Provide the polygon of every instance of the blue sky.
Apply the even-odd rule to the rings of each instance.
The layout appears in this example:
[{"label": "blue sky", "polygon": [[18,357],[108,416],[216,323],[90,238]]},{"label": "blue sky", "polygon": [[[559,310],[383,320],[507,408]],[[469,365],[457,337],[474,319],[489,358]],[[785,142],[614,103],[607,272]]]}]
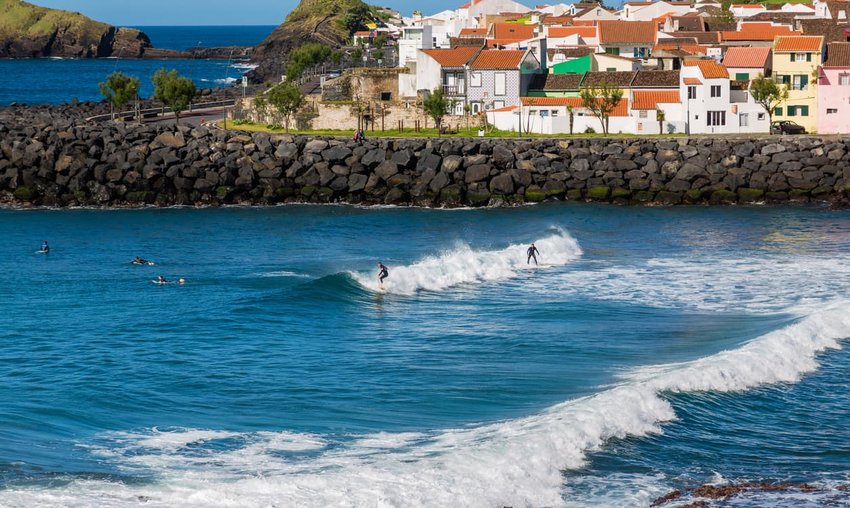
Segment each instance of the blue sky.
[{"label": "blue sky", "polygon": [[297,5],[298,0],[246,0],[241,2],[230,0],[139,0],[132,1],[117,0],[28,0],[38,5],[79,12],[94,19],[114,25],[243,25],[276,25],[281,23],[288,12]]}]

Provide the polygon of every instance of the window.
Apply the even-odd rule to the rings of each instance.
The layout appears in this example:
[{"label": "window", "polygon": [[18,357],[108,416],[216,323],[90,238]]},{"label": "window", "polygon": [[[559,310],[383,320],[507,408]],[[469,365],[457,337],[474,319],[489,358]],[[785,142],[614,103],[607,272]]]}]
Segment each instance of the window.
[{"label": "window", "polygon": [[765,119],[765,113],[758,113],[757,116],[757,120],[762,121]]},{"label": "window", "polygon": [[502,72],[495,73],[494,95],[498,96],[502,96],[506,95],[506,73]]},{"label": "window", "polygon": [[850,74],[840,74],[839,77],[838,84],[842,86],[845,86],[850,85]]},{"label": "window", "polygon": [[749,73],[736,73],[735,75],[735,79],[741,81],[745,80],[749,80]]},{"label": "window", "polygon": [[[807,61],[807,55],[811,54],[803,53],[793,53],[789,56],[791,56],[791,60],[792,62],[796,62]],[[810,56],[808,58],[810,62]]]},{"label": "window", "polygon": [[725,126],[725,111],[707,111],[707,126]]},{"label": "window", "polygon": [[497,100],[499,101],[493,101],[493,108],[496,109],[504,108],[505,106],[505,102],[501,100]]},{"label": "window", "polygon": [[540,109],[539,114],[541,118],[545,118],[549,116],[549,110],[541,110]]},{"label": "window", "polygon": [[617,71],[616,67],[608,67],[607,69],[606,67],[606,72],[615,72]]},{"label": "window", "polygon": [[793,75],[792,90],[804,90],[807,88],[808,80],[808,76],[804,75]]},{"label": "window", "polygon": [[380,100],[383,101],[390,101],[392,97],[392,93],[390,92],[382,91],[380,95]]},{"label": "window", "polygon": [[739,115],[739,126],[744,127],[750,126],[749,125],[748,115],[747,113],[743,113]]},{"label": "window", "polygon": [[829,114],[837,114],[837,109],[831,108],[827,108],[826,113]]},{"label": "window", "polygon": [[473,87],[480,87],[482,82],[482,77],[480,72],[472,72],[470,75],[470,86]]},{"label": "window", "polygon": [[617,47],[607,47],[609,48],[605,48],[605,53],[608,54],[619,56],[621,50]]},{"label": "window", "polygon": [[647,48],[643,47],[635,47],[633,51],[633,54],[634,58],[639,58],[644,59],[648,57],[648,53]]},{"label": "window", "polygon": [[696,97],[696,87],[694,86],[688,86],[688,99],[695,99]]},{"label": "window", "polygon": [[783,108],[779,107],[776,107],[774,110],[774,115],[777,116],[783,116]]},{"label": "window", "polygon": [[647,110],[640,110],[639,113],[639,118],[646,118],[648,117],[648,113]]},{"label": "window", "polygon": [[715,97],[721,97],[721,85],[711,85],[710,92],[710,97],[714,98]]},{"label": "window", "polygon": [[557,63],[566,61],[565,60],[565,55],[562,53],[558,53],[553,56],[553,62]]},{"label": "window", "polygon": [[551,117],[553,117],[554,118],[559,116],[559,112],[557,109],[553,109],[552,111],[551,109]]},{"label": "window", "polygon": [[482,104],[479,102],[472,102],[471,105],[471,113],[474,114],[479,114],[482,110]]}]

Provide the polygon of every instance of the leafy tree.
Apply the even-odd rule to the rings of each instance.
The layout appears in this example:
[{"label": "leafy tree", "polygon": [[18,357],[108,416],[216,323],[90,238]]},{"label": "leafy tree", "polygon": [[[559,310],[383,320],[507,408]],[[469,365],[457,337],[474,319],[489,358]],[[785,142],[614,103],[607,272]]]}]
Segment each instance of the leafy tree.
[{"label": "leafy tree", "polygon": [[359,63],[362,58],[363,54],[363,50],[359,48],[356,49],[351,52],[352,66],[353,67],[354,67],[359,64]]},{"label": "leafy tree", "polygon": [[607,83],[603,83],[600,87],[593,87],[582,89],[580,94],[584,107],[600,119],[604,135],[608,137],[609,119],[611,114],[620,102],[623,96],[623,90]]},{"label": "leafy tree", "polygon": [[343,54],[341,51],[335,51],[331,53],[330,57],[330,61],[335,65],[339,65],[342,60]]},{"label": "leafy tree", "polygon": [[347,14],[340,19],[340,24],[347,30],[349,34],[352,34],[363,27],[365,20],[369,18],[369,7],[365,4],[361,3],[350,10],[349,10]]},{"label": "leafy tree", "polygon": [[656,121],[658,122],[659,126],[659,134],[663,134],[663,124],[666,118],[665,112],[661,110],[656,110]]},{"label": "leafy tree", "polygon": [[299,79],[305,70],[325,62],[331,57],[332,51],[328,46],[317,43],[307,43],[291,51],[288,58],[286,69],[286,74],[287,80],[292,81]]},{"label": "leafy tree", "polygon": [[268,93],[268,103],[278,111],[283,116],[286,133],[289,129],[290,116],[298,110],[304,104],[304,97],[299,86],[291,81],[287,80],[271,89]]},{"label": "leafy tree", "polygon": [[756,78],[751,81],[750,93],[756,103],[762,106],[765,110],[769,118],[769,125],[772,125],[772,117],[775,108],[784,102],[788,100],[789,94],[787,87],[777,84],[775,80],[771,78],[765,78],[761,73]]},{"label": "leafy tree", "polygon": [[441,133],[440,127],[441,129],[442,120],[450,104],[449,100],[444,96],[442,88],[436,88],[423,102],[422,107],[426,114],[434,120],[438,135]]},{"label": "leafy tree", "polygon": [[155,98],[163,103],[167,106],[175,113],[176,120],[179,124],[179,117],[181,112],[185,110],[194,98],[197,92],[196,88],[192,80],[188,78],[180,76],[176,70],[159,69],[153,76],[153,82],[155,86]]},{"label": "leafy tree", "polygon": [[114,121],[116,109],[120,111],[124,106],[136,97],[140,88],[140,82],[138,78],[128,76],[119,72],[114,72],[108,76],[106,82],[99,84],[100,92],[109,103],[111,107],[112,118]]},{"label": "leafy tree", "polygon": [[373,44],[375,48],[381,49],[385,46],[387,41],[387,37],[385,33],[381,32],[377,36],[374,40]]}]

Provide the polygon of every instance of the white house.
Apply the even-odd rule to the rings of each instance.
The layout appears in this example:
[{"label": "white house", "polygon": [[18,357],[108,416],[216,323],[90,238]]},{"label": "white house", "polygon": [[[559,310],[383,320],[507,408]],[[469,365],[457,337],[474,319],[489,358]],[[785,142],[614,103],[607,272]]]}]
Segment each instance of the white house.
[{"label": "white house", "polygon": [[[685,126],[680,90],[632,90],[632,107],[630,111],[630,116],[634,123],[634,128],[631,132],[638,134],[668,134],[684,132]],[[663,120],[659,120],[658,111],[663,112]]]},{"label": "white house", "polygon": [[652,48],[655,46],[658,36],[657,23],[652,21],[621,21],[598,21],[598,27],[599,51],[615,55],[636,58],[646,61],[650,56]]},{"label": "white house", "polygon": [[416,85],[417,91],[432,91],[438,88],[442,88],[445,96],[456,101],[458,110],[463,114],[463,105],[467,103],[466,70],[467,64],[477,56],[480,50],[476,47],[462,47],[452,49],[440,49],[420,50],[417,56],[416,73]]},{"label": "white house", "polygon": [[753,79],[760,74],[766,76],[770,75],[772,50],[772,47],[736,47],[728,48],[724,57],[723,64],[727,69],[730,74],[730,78],[736,80],[744,80],[748,81]]},{"label": "white house", "polygon": [[747,18],[767,11],[766,7],[761,4],[732,4],[729,8],[730,12],[737,18]]},{"label": "white house", "polygon": [[[544,134],[559,134],[570,133],[570,118],[568,106],[572,109],[573,117],[572,133],[581,133],[589,129],[599,133],[603,131],[600,119],[596,117],[585,107],[581,98],[575,97],[522,97],[521,104],[487,111],[487,121],[500,130]],[[622,99],[609,117],[609,132],[613,134],[632,132],[632,121],[628,114],[629,103],[628,99]]]},{"label": "white house", "polygon": [[623,8],[621,12],[621,19],[627,21],[649,21],[657,19],[669,14],[677,16],[683,15],[691,10],[691,2],[661,1],[655,1],[653,2],[627,2],[623,4]]},{"label": "white house", "polygon": [[762,108],[753,102],[748,92],[741,93],[741,90],[731,91],[729,74],[726,68],[712,60],[686,60],[681,69],[681,98],[685,111],[685,119],[689,134],[715,134],[767,132],[768,125]]},{"label": "white house", "polygon": [[468,66],[468,79],[467,99],[473,114],[489,110],[518,105],[520,101],[520,96],[525,94],[534,74],[540,73],[541,69],[540,62],[530,51],[514,50],[482,50]]},{"label": "white house", "polygon": [[421,49],[433,49],[433,44],[432,25],[423,25],[421,26],[407,26],[402,28],[402,32],[398,42],[399,66],[402,67],[413,65],[416,63],[418,51]]},{"label": "white house", "polygon": [[525,13],[531,11],[528,7],[512,0],[471,0],[463,5],[456,11],[462,23],[462,28],[474,28],[479,27],[479,19],[484,15],[493,15],[503,13]]}]

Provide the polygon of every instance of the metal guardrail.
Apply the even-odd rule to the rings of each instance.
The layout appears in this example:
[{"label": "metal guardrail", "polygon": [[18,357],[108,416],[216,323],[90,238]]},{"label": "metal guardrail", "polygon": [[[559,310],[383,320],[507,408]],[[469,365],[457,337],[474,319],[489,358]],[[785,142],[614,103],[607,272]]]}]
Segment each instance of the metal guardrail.
[{"label": "metal guardrail", "polygon": [[[163,106],[162,107],[141,109],[137,112],[133,110],[121,112],[116,112],[114,115],[116,119],[132,120],[138,116],[143,119],[163,116],[169,113],[173,114],[170,108]],[[189,109],[182,113],[189,113],[198,110],[208,109],[220,107],[230,107],[235,105],[235,99],[224,100],[204,103],[190,104]],[[86,118],[86,121],[93,122],[98,122],[112,119],[113,113],[108,114],[98,115]]]}]

